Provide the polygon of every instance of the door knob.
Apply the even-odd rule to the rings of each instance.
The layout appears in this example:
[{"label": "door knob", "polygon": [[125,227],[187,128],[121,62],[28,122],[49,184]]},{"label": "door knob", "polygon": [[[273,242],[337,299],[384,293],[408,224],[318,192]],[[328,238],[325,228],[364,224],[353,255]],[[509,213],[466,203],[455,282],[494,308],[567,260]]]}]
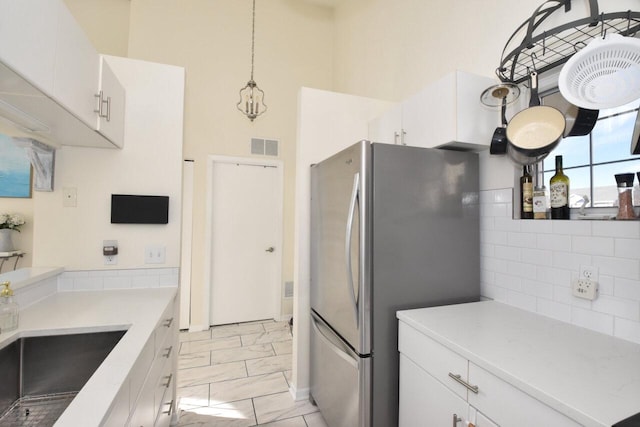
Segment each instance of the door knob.
[{"label": "door knob", "polygon": [[272,246],[270,247],[264,251],[268,252],[272,252],[271,253],[275,251],[275,248]]}]

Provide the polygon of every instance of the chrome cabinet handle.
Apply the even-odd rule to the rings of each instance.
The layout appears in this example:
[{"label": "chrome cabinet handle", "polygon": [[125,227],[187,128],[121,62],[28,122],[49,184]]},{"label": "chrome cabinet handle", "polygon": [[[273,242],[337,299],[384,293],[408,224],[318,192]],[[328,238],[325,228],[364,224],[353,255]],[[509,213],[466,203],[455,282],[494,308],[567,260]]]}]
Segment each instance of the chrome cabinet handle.
[{"label": "chrome cabinet handle", "polygon": [[168,388],[170,386],[172,379],[173,374],[172,373],[169,375],[164,377],[167,378],[167,382],[164,384],[162,385],[166,388]]},{"label": "chrome cabinet handle", "polygon": [[168,358],[169,358],[172,352],[172,350],[173,346],[169,346],[171,347],[167,347],[166,350],[167,351],[163,356],[163,357]]},{"label": "chrome cabinet handle", "polygon": [[163,414],[169,415],[170,416],[172,412],[174,402],[173,398],[170,402],[166,403],[165,404],[165,405],[169,405],[169,410],[167,411],[163,411]]},{"label": "chrome cabinet handle", "polygon": [[458,414],[453,414],[453,418],[452,427],[457,427],[458,422],[459,422],[463,420],[456,415]]},{"label": "chrome cabinet handle", "polygon": [[398,144],[398,140],[400,136],[401,135],[397,132],[394,132],[394,144],[396,145]]},{"label": "chrome cabinet handle", "polygon": [[448,376],[453,379],[457,382],[462,385],[469,390],[476,394],[478,394],[479,389],[477,385],[472,385],[463,380],[459,374],[454,374],[450,372],[449,371]]},{"label": "chrome cabinet handle", "polygon": [[164,324],[162,325],[168,328],[171,327],[172,323],[174,319],[173,316],[172,318],[166,319]]},{"label": "chrome cabinet handle", "polygon": [[402,129],[401,134],[401,145],[407,145],[405,141],[405,137],[407,133],[404,129]]},{"label": "chrome cabinet handle", "polygon": [[271,253],[275,251],[275,248],[272,246],[268,248],[264,251],[266,252],[270,252]]}]

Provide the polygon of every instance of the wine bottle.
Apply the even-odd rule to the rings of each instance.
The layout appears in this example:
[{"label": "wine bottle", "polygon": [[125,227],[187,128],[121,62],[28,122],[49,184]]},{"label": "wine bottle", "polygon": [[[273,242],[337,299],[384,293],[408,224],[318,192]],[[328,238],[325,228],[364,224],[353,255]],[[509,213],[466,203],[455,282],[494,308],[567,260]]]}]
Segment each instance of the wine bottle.
[{"label": "wine bottle", "polygon": [[569,198],[569,188],[570,180],[563,172],[562,155],[555,157],[556,165],[556,171],[550,180],[550,194],[551,216],[552,219],[570,219]]},{"label": "wine bottle", "polygon": [[533,180],[529,170],[529,166],[525,165],[523,168],[523,174],[520,180],[520,187],[521,201],[520,205],[521,209],[521,219],[533,219]]}]

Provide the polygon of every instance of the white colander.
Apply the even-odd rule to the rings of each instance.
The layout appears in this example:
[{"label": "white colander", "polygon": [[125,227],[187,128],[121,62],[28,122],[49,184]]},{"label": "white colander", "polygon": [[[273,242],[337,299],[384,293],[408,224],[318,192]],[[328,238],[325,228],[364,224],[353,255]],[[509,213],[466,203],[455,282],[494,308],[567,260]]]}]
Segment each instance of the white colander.
[{"label": "white colander", "polygon": [[640,98],[640,39],[632,37],[625,37],[618,34],[610,34],[603,38],[599,37],[593,40],[585,47],[573,55],[562,68],[559,75],[558,86],[561,93],[568,102],[583,108],[597,110],[621,106]]}]

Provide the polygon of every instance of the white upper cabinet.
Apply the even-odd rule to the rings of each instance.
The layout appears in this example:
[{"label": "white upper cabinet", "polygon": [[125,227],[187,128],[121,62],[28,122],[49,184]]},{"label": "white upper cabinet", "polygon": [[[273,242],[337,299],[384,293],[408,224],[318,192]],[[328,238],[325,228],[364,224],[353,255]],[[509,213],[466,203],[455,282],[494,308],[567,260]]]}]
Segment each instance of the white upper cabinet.
[{"label": "white upper cabinet", "polygon": [[458,71],[446,75],[400,103],[382,116],[369,123],[369,138],[374,141],[424,147],[448,147],[479,151],[489,147],[494,130],[499,123],[499,111],[484,106],[480,101],[480,95],[487,88],[496,83],[493,79],[464,72]]},{"label": "white upper cabinet", "polygon": [[100,57],[67,8],[61,5],[59,20],[56,36],[56,52],[54,72],[54,84],[52,98],[64,106],[73,114],[89,126],[96,128],[96,115],[94,111],[96,104],[94,95],[98,92],[100,73]]},{"label": "white upper cabinet", "polygon": [[[0,0],[0,59],[6,66],[15,71],[19,71],[21,76],[30,83],[45,92],[51,93],[53,86],[53,74],[55,55],[56,41],[55,37],[60,9],[58,2],[47,0]],[[0,84],[0,91],[5,92],[16,90],[15,86],[7,86],[12,83],[3,80]]]},{"label": "white upper cabinet", "polygon": [[109,65],[106,58],[101,57],[100,87],[98,93],[96,108],[97,122],[97,128],[98,132],[107,138],[122,149],[124,142],[124,130],[126,94],[124,88]]},{"label": "white upper cabinet", "polygon": [[[125,90],[114,73],[107,67],[102,67],[102,59],[69,11],[62,0],[0,0],[0,116],[14,123],[22,131],[36,128],[43,129],[32,133],[35,138],[53,144],[111,148],[122,147],[124,143],[124,124]],[[102,93],[103,104],[97,97]]]}]

